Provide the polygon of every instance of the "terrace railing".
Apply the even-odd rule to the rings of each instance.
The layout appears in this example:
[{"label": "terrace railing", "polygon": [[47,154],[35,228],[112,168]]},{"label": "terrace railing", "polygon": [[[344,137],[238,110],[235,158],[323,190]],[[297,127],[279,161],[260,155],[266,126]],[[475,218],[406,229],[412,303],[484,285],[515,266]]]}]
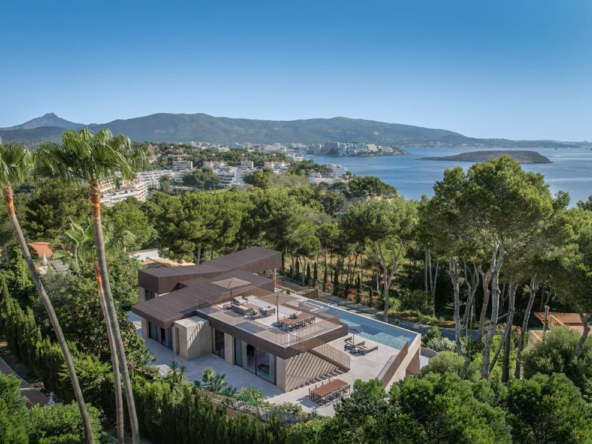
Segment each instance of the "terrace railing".
[{"label": "terrace railing", "polygon": [[386,364],[378,375],[378,379],[382,382],[383,387],[386,389],[388,385],[399,368],[403,362],[408,353],[409,344],[410,343],[406,342],[402,349],[397,355],[393,355]]},{"label": "terrace railing", "polygon": [[311,350],[310,349],[310,353],[323,359],[337,366],[342,371],[346,372],[350,370],[350,356],[342,351],[328,344],[323,344]]}]

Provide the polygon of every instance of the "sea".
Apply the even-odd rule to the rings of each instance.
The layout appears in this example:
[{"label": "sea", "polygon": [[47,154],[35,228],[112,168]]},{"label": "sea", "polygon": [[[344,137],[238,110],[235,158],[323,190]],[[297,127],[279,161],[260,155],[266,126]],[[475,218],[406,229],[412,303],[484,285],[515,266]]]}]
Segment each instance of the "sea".
[{"label": "sea", "polygon": [[[419,148],[404,148],[409,154],[393,156],[359,157],[307,156],[319,164],[339,164],[348,168],[355,175],[372,175],[395,187],[401,195],[408,199],[419,200],[422,195],[432,196],[434,183],[443,178],[444,170],[458,166],[467,169],[474,163],[468,162],[422,160],[423,157],[434,156],[447,156],[481,149],[451,148]],[[585,201],[592,193],[592,147],[580,147],[576,148],[536,148],[523,150],[535,151],[550,159],[552,163],[542,164],[523,164],[522,169],[543,174],[552,194],[562,191],[568,192],[571,199],[570,206],[575,206],[578,201]],[[498,149],[496,148],[482,148],[483,151]]]}]

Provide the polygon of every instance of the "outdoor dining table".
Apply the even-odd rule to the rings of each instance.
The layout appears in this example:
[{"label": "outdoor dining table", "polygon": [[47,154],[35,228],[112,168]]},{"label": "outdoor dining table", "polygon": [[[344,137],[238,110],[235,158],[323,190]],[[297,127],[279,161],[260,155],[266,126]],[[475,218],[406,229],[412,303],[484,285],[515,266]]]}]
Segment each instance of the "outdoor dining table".
[{"label": "outdoor dining table", "polygon": [[286,327],[289,331],[293,327],[305,325],[314,322],[316,316],[308,315],[301,315],[296,318],[289,318],[283,319],[279,321],[279,327]]},{"label": "outdoor dining table", "polygon": [[311,400],[320,404],[322,404],[326,397],[336,392],[349,392],[349,384],[341,379],[335,379],[328,383],[320,386],[311,391],[310,394]]}]

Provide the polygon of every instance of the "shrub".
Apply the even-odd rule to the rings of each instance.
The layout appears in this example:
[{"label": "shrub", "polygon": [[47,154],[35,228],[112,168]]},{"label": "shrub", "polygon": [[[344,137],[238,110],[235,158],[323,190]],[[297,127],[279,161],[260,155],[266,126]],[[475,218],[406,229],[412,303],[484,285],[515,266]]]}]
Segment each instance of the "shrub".
[{"label": "shrub", "polygon": [[[77,403],[72,403],[67,405],[57,404],[44,407],[34,406],[29,412],[29,418],[31,423],[30,444],[72,444],[84,442],[84,430]],[[96,442],[104,442],[106,437],[102,434],[98,410],[91,405],[87,405],[87,408]]]},{"label": "shrub", "polygon": [[580,336],[577,332],[565,327],[561,327],[552,330],[547,333],[544,341],[538,343],[523,354],[524,370],[525,377],[531,377],[539,373],[550,375],[557,373],[563,373],[581,390],[585,400],[592,401],[592,337],[588,338],[585,344],[580,357],[574,360],[572,355]]},{"label": "shrub", "polygon": [[287,444],[323,444],[326,442],[323,437],[325,427],[332,421],[327,418],[319,418],[304,423],[300,423],[290,427],[288,431]]},{"label": "shrub", "polygon": [[262,391],[258,388],[254,387],[244,387],[238,391],[234,397],[236,400],[248,403],[257,406],[261,404],[264,399],[264,395]]},{"label": "shrub", "polygon": [[437,326],[435,326],[422,335],[422,341],[425,343],[429,342],[431,339],[436,338],[442,338],[441,329]]},{"label": "shrub", "polygon": [[428,348],[437,352],[452,351],[456,351],[456,346],[454,342],[446,338],[443,337],[439,338],[432,338],[424,345]]},{"label": "shrub", "polygon": [[512,428],[512,434],[515,443],[592,443],[592,406],[586,403],[582,398],[577,387],[564,375],[558,374],[550,376],[539,374],[530,379],[524,380],[514,380],[510,383],[503,403],[508,411],[508,421]]},{"label": "shrub", "polygon": [[0,372],[0,444],[18,444],[28,442],[27,431],[27,410],[20,394],[20,381],[12,375],[6,376]]},{"label": "shrub", "polygon": [[433,301],[430,294],[422,290],[407,290],[401,294],[400,299],[400,310],[414,310],[418,311],[423,314],[430,315],[433,313]]},{"label": "shrub", "polygon": [[[429,361],[429,364],[421,369],[420,376],[424,376],[430,373],[445,374],[450,373],[458,375],[464,363],[464,358],[463,358],[455,352],[447,351],[439,353]],[[473,361],[470,365],[465,379],[474,380],[478,380],[480,376],[479,362]]]}]

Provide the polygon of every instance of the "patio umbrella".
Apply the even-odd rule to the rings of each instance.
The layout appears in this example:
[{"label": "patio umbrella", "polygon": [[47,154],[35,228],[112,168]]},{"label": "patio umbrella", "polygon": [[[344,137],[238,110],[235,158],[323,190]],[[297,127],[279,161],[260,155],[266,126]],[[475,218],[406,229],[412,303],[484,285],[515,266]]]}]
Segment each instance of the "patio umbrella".
[{"label": "patio umbrella", "polygon": [[355,333],[361,334],[364,330],[362,326],[358,325],[357,326],[350,329],[352,332],[352,347],[355,346]]},{"label": "patio umbrella", "polygon": [[257,299],[264,302],[276,305],[276,309],[277,321],[279,324],[279,305],[293,302],[297,302],[301,301],[298,298],[281,293],[278,292],[276,293],[264,296],[256,296]]}]

